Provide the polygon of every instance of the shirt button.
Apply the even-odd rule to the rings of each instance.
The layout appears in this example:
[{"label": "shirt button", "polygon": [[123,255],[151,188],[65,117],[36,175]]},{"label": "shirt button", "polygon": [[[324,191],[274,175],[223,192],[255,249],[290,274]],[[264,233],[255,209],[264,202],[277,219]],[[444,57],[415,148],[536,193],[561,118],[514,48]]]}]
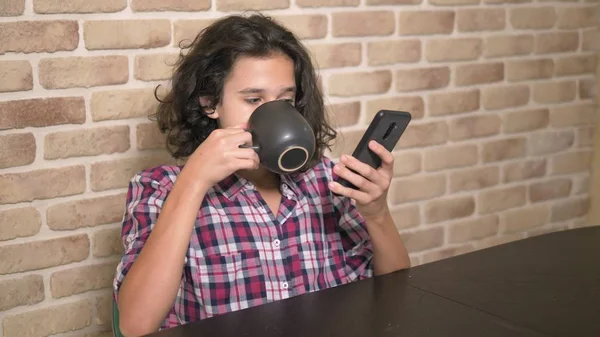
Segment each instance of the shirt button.
[{"label": "shirt button", "polygon": [[279,248],[280,246],[280,240],[276,239],[273,241],[273,244],[275,248]]},{"label": "shirt button", "polygon": [[283,290],[284,289],[288,289],[288,282],[283,282],[282,285]]}]

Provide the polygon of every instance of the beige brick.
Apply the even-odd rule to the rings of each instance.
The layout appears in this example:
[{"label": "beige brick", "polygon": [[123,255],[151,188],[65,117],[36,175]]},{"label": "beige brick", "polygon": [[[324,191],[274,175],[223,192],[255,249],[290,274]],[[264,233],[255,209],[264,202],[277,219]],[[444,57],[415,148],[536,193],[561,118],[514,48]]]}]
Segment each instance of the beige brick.
[{"label": "beige brick", "polygon": [[81,87],[86,88],[97,86],[122,84],[127,83],[129,75],[128,64],[128,60],[126,56],[103,56],[77,57],[73,56],[60,58],[42,59],[39,64],[39,68],[40,84],[47,89],[57,89]]},{"label": "beige brick", "polygon": [[167,54],[153,54],[137,55],[134,60],[134,77],[139,80],[146,81],[150,81],[167,80],[171,78],[173,74],[174,66],[177,62],[180,54],[165,53]]},{"label": "beige brick", "polygon": [[112,293],[108,292],[103,295],[95,297],[96,314],[94,320],[97,325],[101,327],[106,327],[111,328],[112,318],[112,304],[113,300]]},{"label": "beige brick", "polygon": [[160,20],[112,20],[90,21],[84,22],[83,27],[84,38],[86,49],[91,50],[114,49],[129,49],[140,48],[145,49],[162,47],[170,44],[171,32],[171,25],[169,20]]},{"label": "beige brick", "polygon": [[296,2],[297,6],[302,7],[313,7],[311,8],[318,7],[349,7],[347,6],[353,7],[358,6],[361,0],[297,0]]},{"label": "beige brick", "polygon": [[482,240],[476,243],[475,248],[477,250],[479,250],[496,246],[504,244],[518,241],[524,238],[524,233],[515,233],[513,234],[496,236]]},{"label": "beige brick", "polygon": [[335,96],[349,97],[363,95],[375,94],[388,92],[390,90],[392,79],[392,73],[388,70],[376,70],[372,71],[343,73],[332,74],[329,79],[329,94]]},{"label": "beige brick", "polygon": [[402,149],[416,147],[421,147],[433,145],[440,145],[446,143],[449,135],[448,126],[445,121],[436,121],[438,122],[416,123],[411,123],[407,128],[397,144],[396,149]]},{"label": "beige brick", "polygon": [[424,10],[418,11],[404,10],[399,12],[398,18],[399,26],[398,31],[400,35],[422,35],[445,34],[451,34],[454,29],[455,14],[454,11],[448,10]]},{"label": "beige brick", "polygon": [[174,35],[173,44],[175,46],[179,46],[181,45],[186,46],[193,42],[197,35],[203,30],[209,26],[217,20],[215,19],[188,19],[184,20],[178,20],[174,21],[173,26]]},{"label": "beige brick", "polygon": [[93,246],[92,248],[94,257],[100,257],[119,256],[123,254],[124,250],[121,240],[121,228],[102,229],[93,234]]},{"label": "beige brick", "polygon": [[531,134],[529,139],[528,146],[529,150],[528,154],[531,155],[548,155],[547,154],[565,151],[573,146],[575,139],[575,134],[573,130],[567,130],[565,131],[548,131]]},{"label": "beige brick", "polygon": [[390,190],[390,201],[394,204],[401,204],[407,202],[429,199],[444,195],[446,190],[446,176],[443,174],[437,174],[433,175],[429,175],[398,179],[393,181]]},{"label": "beige brick", "polygon": [[31,164],[35,160],[36,152],[36,145],[35,138],[32,133],[15,133],[17,134],[0,135],[0,169],[3,168],[22,166]]},{"label": "beige brick", "polygon": [[556,75],[563,76],[573,75],[594,74],[596,73],[598,59],[597,55],[584,55],[582,56],[576,56],[564,57],[557,60]]},{"label": "beige brick", "polygon": [[479,116],[471,116],[454,119],[449,122],[449,135],[450,139],[455,141],[489,136],[499,134],[502,122],[499,116],[493,115],[483,115]]},{"label": "beige brick", "polygon": [[424,102],[422,97],[418,96],[403,96],[401,97],[396,97],[376,99],[367,101],[367,105],[366,109],[368,121],[372,120],[376,113],[380,110],[390,109],[391,110],[407,111],[412,115],[411,119],[414,120],[423,118],[424,114]]},{"label": "beige brick", "polygon": [[29,275],[23,277],[12,279],[7,279],[0,281],[0,298],[3,298],[0,302],[0,311],[5,311],[15,307],[35,304],[44,300],[44,290],[43,277],[40,275]]},{"label": "beige brick", "polygon": [[593,152],[585,150],[587,151],[568,152],[568,153],[555,155],[552,159],[551,175],[571,174],[574,173],[585,172],[591,169],[592,159]]},{"label": "beige brick", "polygon": [[588,194],[590,193],[591,178],[588,174],[588,176],[574,178],[573,189],[573,195],[577,195]]},{"label": "beige brick", "polygon": [[107,288],[111,288],[116,268],[117,263],[113,262],[96,264],[62,270],[52,274],[50,278],[50,288],[53,298],[61,298],[76,294],[84,293],[89,291]]},{"label": "beige brick", "polygon": [[100,1],[78,0],[33,0],[33,6],[34,12],[40,14],[76,13],[108,13],[119,12],[127,7],[127,0],[108,0]]},{"label": "beige brick", "polygon": [[581,217],[588,214],[590,207],[590,198],[580,198],[576,199],[572,198],[572,199],[561,201],[553,205],[551,211],[551,215],[550,222],[559,222]]},{"label": "beige brick", "polygon": [[471,9],[461,9],[457,10],[456,18],[458,31],[463,32],[486,31],[496,31],[505,29],[506,13],[504,8],[493,8],[477,9],[473,8]]},{"label": "beige brick", "polygon": [[381,41],[367,42],[367,54],[368,64],[373,66],[384,65],[391,65],[399,63],[409,63],[418,62],[421,58],[421,40],[387,40]]},{"label": "beige brick", "polygon": [[437,199],[427,203],[425,207],[425,220],[429,223],[435,223],[467,217],[473,214],[475,210],[475,199],[471,196],[465,196],[463,197],[454,197]]},{"label": "beige brick", "polygon": [[600,50],[600,28],[595,28],[597,29],[586,30],[583,32],[582,37],[582,50],[587,51],[596,51]]},{"label": "beige brick", "polygon": [[532,203],[545,201],[567,197],[571,194],[572,184],[573,186],[571,179],[565,178],[560,178],[558,179],[550,180],[542,182],[534,183],[529,186],[529,198]]},{"label": "beige brick", "polygon": [[321,43],[317,44],[312,44],[308,45],[315,61],[315,66],[321,69],[336,68],[358,66],[361,62],[361,47],[360,43],[337,43],[333,44],[329,43]]},{"label": "beige brick", "polygon": [[428,3],[435,6],[451,6],[456,5],[461,6],[479,4],[481,0],[429,0]]},{"label": "beige brick", "polygon": [[289,0],[275,0],[266,2],[259,0],[216,0],[216,7],[217,11],[225,12],[236,11],[244,12],[245,11],[258,11],[276,9],[284,9],[289,8],[290,4]]},{"label": "beige brick", "polygon": [[338,136],[334,141],[332,145],[331,156],[334,158],[339,158],[343,154],[352,154],[355,148],[366,130],[366,127],[360,129],[349,131],[342,132]]},{"label": "beige brick", "polygon": [[510,9],[510,22],[513,28],[518,29],[549,29],[555,26],[557,16],[554,6],[538,6],[534,7],[522,7]]},{"label": "beige brick", "polygon": [[396,78],[396,90],[399,92],[405,92],[423,90],[429,90],[443,88],[448,86],[450,79],[450,71],[449,67],[429,67],[425,68],[421,68],[403,69],[397,70],[395,74]]},{"label": "beige brick", "polygon": [[426,41],[425,51],[426,59],[430,62],[463,61],[472,60],[476,59],[481,55],[482,49],[482,40],[478,38],[437,38]]},{"label": "beige brick", "polygon": [[552,32],[540,33],[536,38],[536,47],[535,52],[539,54],[542,53],[558,53],[563,52],[576,51],[578,47],[579,43],[579,36],[577,32],[566,32]]},{"label": "beige brick", "polygon": [[305,15],[285,15],[277,16],[276,18],[282,25],[290,30],[300,39],[318,39],[323,38],[327,35],[328,27],[328,17],[323,14]]},{"label": "beige brick", "polygon": [[[528,238],[543,235],[552,233],[565,230],[568,230],[569,228],[568,224],[549,224],[551,225],[546,225],[540,228],[531,229],[526,232]],[[575,224],[573,228],[577,228]],[[574,221],[577,222],[578,220]]]},{"label": "beige brick", "polygon": [[41,127],[68,124],[82,124],[85,120],[85,102],[83,97],[55,97],[57,98],[33,99],[17,100],[0,102],[0,130],[15,128],[19,129],[29,127]]},{"label": "beige brick", "polygon": [[498,185],[500,178],[500,171],[498,167],[483,167],[479,168],[474,168],[457,170],[449,173],[449,185],[450,193],[455,193],[465,191],[478,190],[493,186]]},{"label": "beige brick", "polygon": [[539,205],[522,209],[512,210],[505,213],[502,216],[504,227],[503,233],[515,233],[542,226],[548,222],[550,214],[550,208],[546,205]]},{"label": "beige brick", "polygon": [[548,109],[535,109],[531,110],[527,110],[511,111],[505,115],[503,129],[505,133],[516,133],[536,130],[545,128],[549,125],[550,115]]},{"label": "beige brick", "polygon": [[13,16],[18,16],[23,14],[24,13],[25,5],[25,0],[4,0],[0,5],[0,17]]},{"label": "beige brick", "polygon": [[[357,102],[340,103],[327,106],[327,110],[328,116],[333,126],[337,128],[347,126],[355,125],[359,122],[360,116],[361,107],[361,103],[357,101]],[[154,126],[147,125],[147,128],[151,128],[151,130],[158,129]],[[149,136],[149,142],[157,136]]]},{"label": "beige brick", "polygon": [[589,78],[587,79],[583,79],[579,80],[579,98],[583,100],[588,99],[596,98],[597,94],[596,93],[596,80],[593,78]]},{"label": "beige brick", "polygon": [[149,168],[160,165],[173,164],[174,160],[165,152],[162,152],[150,155],[124,159],[119,159],[108,161],[93,163],[91,169],[91,189],[94,191],[101,191],[120,188],[126,188],[131,178],[140,171]]},{"label": "beige brick", "polygon": [[366,0],[366,4],[369,5],[403,5],[420,4],[424,1],[422,0]]},{"label": "beige brick", "polygon": [[559,103],[572,101],[576,98],[577,92],[577,82],[569,80],[562,81],[556,81],[537,83],[533,86],[533,93],[532,97],[535,102],[542,103]]},{"label": "beige brick", "polygon": [[503,177],[504,175],[504,182],[512,182],[525,180],[542,177],[546,175],[547,169],[547,159],[542,158],[540,159],[534,159],[520,162],[512,163],[507,164],[504,168]]},{"label": "beige brick", "polygon": [[0,55],[7,52],[24,53],[33,53],[46,52],[50,53],[58,51],[71,51],[77,48],[79,42],[78,23],[74,20],[42,20],[38,21],[24,21],[6,22],[0,23]]},{"label": "beige brick", "polygon": [[504,77],[504,63],[483,63],[481,64],[458,65],[456,69],[455,84],[459,86],[473,85],[478,84],[491,83],[503,81]]},{"label": "beige brick", "polygon": [[597,27],[599,22],[598,19],[598,8],[597,4],[592,6],[563,7],[557,9],[558,15],[558,20],[557,27],[561,29],[575,29],[593,27]]},{"label": "beige brick", "polygon": [[442,246],[444,239],[444,231],[442,227],[433,228],[420,230],[401,234],[402,238],[409,253],[417,252],[434,248]]},{"label": "beige brick", "polygon": [[427,149],[424,153],[424,162],[423,166],[425,171],[436,171],[454,168],[460,168],[475,165],[478,161],[478,149],[476,145],[470,144],[466,145],[456,145],[440,147],[431,149]]},{"label": "beige brick", "polygon": [[75,331],[91,325],[92,321],[92,304],[90,299],[70,303],[57,305],[6,317],[4,320],[4,334],[8,336],[33,337],[43,337],[65,332]]},{"label": "beige brick", "polygon": [[588,127],[582,127],[578,129],[577,144],[578,147],[590,147],[594,145],[595,130],[595,126],[590,126]]},{"label": "beige brick", "polygon": [[[8,274],[41,269],[83,261],[89,256],[90,249],[88,236],[85,233],[71,236],[48,240],[0,246],[0,275]],[[31,254],[31,252],[36,252],[36,254]]]},{"label": "beige brick", "polygon": [[509,187],[498,188],[493,190],[483,191],[479,194],[477,202],[478,206],[478,210],[480,214],[491,213],[522,206],[525,205],[526,201],[527,188],[524,186],[515,186]]},{"label": "beige brick", "polygon": [[145,123],[137,125],[136,129],[137,149],[139,150],[160,149],[164,149],[166,144],[166,135],[162,134],[159,129],[156,123]]},{"label": "beige brick", "polygon": [[533,0],[484,0],[482,1],[486,4],[516,4],[529,3],[533,2]]},{"label": "beige brick", "polygon": [[459,256],[473,251],[474,247],[469,244],[466,245],[456,246],[438,249],[424,253],[422,257],[423,264],[439,261],[445,259],[456,256]]},{"label": "beige brick", "polygon": [[508,80],[513,82],[548,78],[552,77],[554,73],[554,63],[552,59],[529,59],[527,60],[520,60],[507,62],[506,71]]},{"label": "beige brick", "polygon": [[53,230],[72,230],[80,228],[97,226],[105,224],[115,223],[121,221],[125,207],[125,194],[114,195],[74,201],[60,204],[49,207],[47,211],[47,219],[48,227]]},{"label": "beige brick", "polygon": [[418,152],[393,152],[394,158],[394,165],[393,169],[394,177],[404,176],[411,175],[417,173],[421,171],[421,154]]},{"label": "beige brick", "polygon": [[154,95],[154,90],[150,88],[148,89],[140,89],[120,90],[102,91],[92,93],[91,104],[92,120],[97,121],[133,118],[142,117],[147,117],[154,113],[159,104]]},{"label": "beige brick", "polygon": [[526,153],[527,139],[523,137],[516,138],[510,138],[499,140],[490,141],[483,144],[482,149],[482,159],[484,163],[494,162],[517,158],[525,156]]},{"label": "beige brick", "polygon": [[391,210],[392,217],[396,226],[400,230],[415,227],[420,224],[420,214],[418,205],[407,205],[409,206],[404,206],[393,208]]},{"label": "beige brick", "polygon": [[480,108],[480,91],[478,90],[456,91],[440,93],[434,93],[429,95],[427,104],[428,106],[428,113],[432,116],[440,116],[464,113],[476,111]]},{"label": "beige brick", "polygon": [[0,204],[6,204],[24,202],[43,199],[50,199],[58,197],[80,194],[84,192],[86,187],[85,172],[85,168],[81,165],[50,169],[43,169],[18,173],[11,173],[0,175]]},{"label": "beige brick", "polygon": [[27,91],[33,88],[32,66],[28,61],[0,61],[0,76],[3,80],[0,84],[0,92],[6,92]]},{"label": "beige brick", "polygon": [[33,236],[39,232],[41,225],[41,217],[38,211],[32,207],[23,207],[19,208],[9,209],[0,212],[0,241],[11,240],[15,238]]},{"label": "beige brick", "polygon": [[44,159],[50,160],[86,156],[93,156],[103,154],[121,153],[130,148],[129,135],[129,128],[126,124],[121,126],[117,126],[101,127],[51,133],[46,135],[44,143]]},{"label": "beige brick", "polygon": [[530,94],[529,86],[525,85],[514,85],[510,86],[502,86],[490,87],[482,89],[482,102],[485,109],[492,110],[523,106],[529,102]]},{"label": "beige brick", "polygon": [[373,36],[384,36],[391,35],[395,30],[395,21],[394,12],[390,11],[376,10],[360,12],[336,12],[332,13],[332,24],[331,33],[333,37]]},{"label": "beige brick", "polygon": [[211,0],[196,0],[192,1],[184,0],[132,0],[131,7],[134,12],[168,11],[202,11],[210,9],[211,5]]},{"label": "beige brick", "polygon": [[522,34],[515,34],[513,35],[496,35],[485,38],[483,55],[488,58],[493,58],[509,56],[526,55],[532,53],[534,46],[534,38],[532,35]]},{"label": "beige brick", "polygon": [[495,215],[490,215],[471,220],[463,220],[459,222],[451,224],[448,229],[448,239],[450,244],[463,243],[474,240],[478,240],[496,235],[499,230],[499,218]]}]

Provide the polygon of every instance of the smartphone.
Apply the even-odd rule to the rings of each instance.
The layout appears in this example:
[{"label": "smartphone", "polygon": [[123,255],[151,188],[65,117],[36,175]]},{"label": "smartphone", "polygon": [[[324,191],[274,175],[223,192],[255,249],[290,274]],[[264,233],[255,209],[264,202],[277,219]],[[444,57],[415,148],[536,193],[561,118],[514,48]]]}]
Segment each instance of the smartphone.
[{"label": "smartphone", "polygon": [[[410,112],[389,110],[380,110],[373,118],[354,151],[352,156],[364,163],[376,169],[380,167],[381,163],[381,158],[371,150],[369,149],[368,144],[371,140],[375,140],[391,152],[394,148],[410,122],[412,117]],[[343,178],[339,177],[335,180],[343,186],[357,189],[357,187]]]}]

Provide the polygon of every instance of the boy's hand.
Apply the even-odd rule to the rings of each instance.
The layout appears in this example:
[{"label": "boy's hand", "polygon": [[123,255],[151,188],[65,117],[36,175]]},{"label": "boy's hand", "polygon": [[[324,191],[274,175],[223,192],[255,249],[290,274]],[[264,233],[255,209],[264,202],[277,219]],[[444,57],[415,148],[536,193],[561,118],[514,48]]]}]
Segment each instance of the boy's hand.
[{"label": "boy's hand", "polygon": [[[341,156],[339,163],[334,166],[334,171],[337,175],[351,183],[359,189],[357,190],[342,186],[336,182],[329,183],[333,192],[352,198],[356,201],[356,207],[363,217],[368,218],[376,218],[382,216],[388,212],[387,201],[388,190],[393,176],[393,168],[394,158],[392,154],[380,144],[372,140],[369,144],[369,148],[382,159],[382,165],[377,169],[375,169],[353,157],[348,155]],[[351,172],[351,169],[358,173]]]}]

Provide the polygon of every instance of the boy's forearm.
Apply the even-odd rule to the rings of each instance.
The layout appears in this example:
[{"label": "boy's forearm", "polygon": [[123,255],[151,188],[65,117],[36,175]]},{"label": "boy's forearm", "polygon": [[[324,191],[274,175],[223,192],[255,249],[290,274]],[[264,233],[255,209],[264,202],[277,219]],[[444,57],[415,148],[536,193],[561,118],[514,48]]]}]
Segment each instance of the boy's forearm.
[{"label": "boy's forearm", "polygon": [[366,225],[372,242],[374,270],[375,275],[381,275],[410,267],[410,259],[408,253],[389,211],[375,218],[365,218]]},{"label": "boy's forearm", "polygon": [[121,328],[124,335],[141,335],[156,331],[172,305],[181,279],[182,268],[197,214],[204,193],[189,193],[195,188],[190,184],[186,184],[183,177],[173,189],[166,201],[152,232],[138,257],[125,277],[118,296],[118,302],[121,318]]}]

